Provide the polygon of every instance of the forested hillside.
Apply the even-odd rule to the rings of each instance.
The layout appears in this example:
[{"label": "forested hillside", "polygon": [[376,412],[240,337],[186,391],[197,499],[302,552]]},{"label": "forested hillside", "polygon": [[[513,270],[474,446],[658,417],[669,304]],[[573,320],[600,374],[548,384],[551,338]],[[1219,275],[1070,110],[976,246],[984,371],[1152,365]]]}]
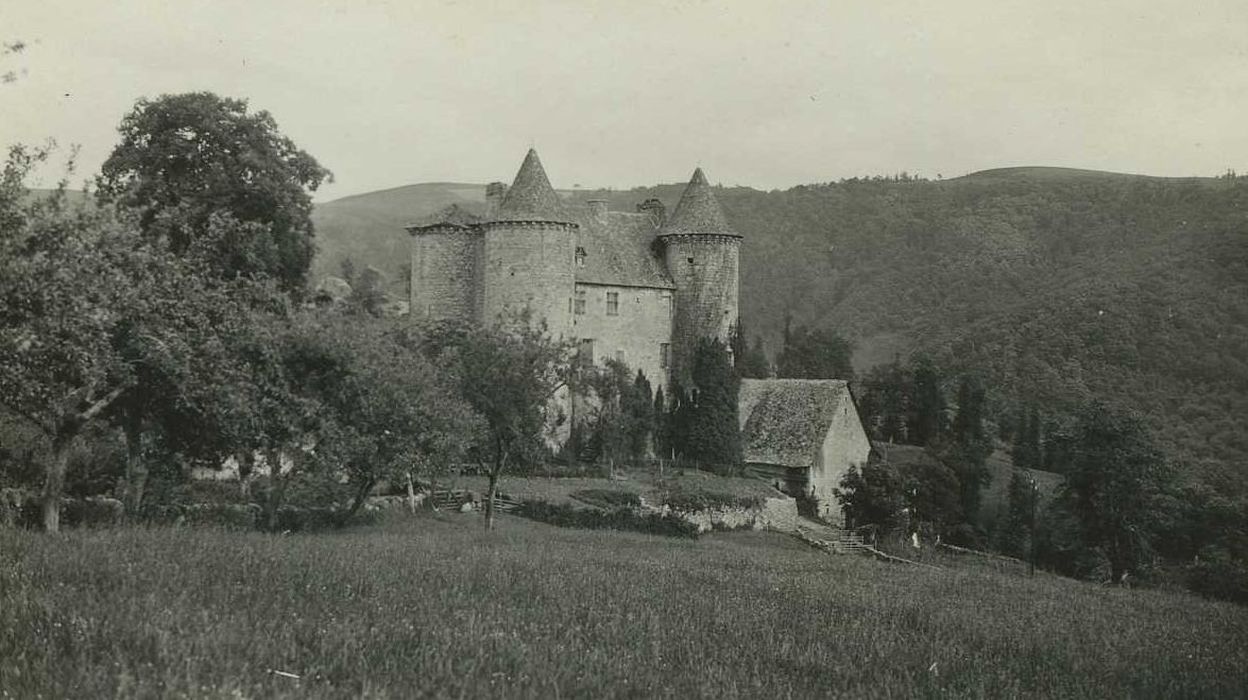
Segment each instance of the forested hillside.
[{"label": "forested hillside", "polygon": [[[858,369],[920,351],[930,353],[948,376],[977,371],[988,381],[995,414],[1012,415],[1020,405],[1036,404],[1049,420],[1060,422],[1082,398],[1095,395],[1142,410],[1164,446],[1189,472],[1242,486],[1248,481],[1248,177],[1165,179],[1050,168],[992,170],[942,182],[899,178],[861,179],[768,192],[733,187],[716,191],[730,219],[745,237],[742,252],[742,315],[747,334],[761,334],[774,354],[786,312],[798,322],[834,328],[855,342]],[[422,185],[344,199],[318,206],[319,272],[333,271],[344,254],[393,274],[399,286],[408,240],[400,225],[454,201],[479,201],[484,188],[468,185]],[[674,207],[680,184],[623,191],[567,193],[574,200],[604,196],[619,210],[653,195]]]}]

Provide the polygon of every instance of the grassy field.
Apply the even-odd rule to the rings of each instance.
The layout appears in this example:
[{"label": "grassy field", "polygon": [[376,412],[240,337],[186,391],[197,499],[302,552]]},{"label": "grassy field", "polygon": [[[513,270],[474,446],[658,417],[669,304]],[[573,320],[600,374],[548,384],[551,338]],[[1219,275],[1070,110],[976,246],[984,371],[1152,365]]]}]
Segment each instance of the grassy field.
[{"label": "grassy field", "polygon": [[7,697],[420,697],[654,697],[914,697],[1241,697],[1248,693],[1248,609],[1162,592],[1121,590],[1044,577],[1031,579],[974,569],[931,570],[821,554],[781,535],[759,532],[722,534],[694,541],[558,529],[504,516],[499,531],[483,533],[477,515],[399,517],[378,526],[329,534],[286,536],[185,529],[82,530],[52,537],[21,531],[0,531],[0,693]]}]

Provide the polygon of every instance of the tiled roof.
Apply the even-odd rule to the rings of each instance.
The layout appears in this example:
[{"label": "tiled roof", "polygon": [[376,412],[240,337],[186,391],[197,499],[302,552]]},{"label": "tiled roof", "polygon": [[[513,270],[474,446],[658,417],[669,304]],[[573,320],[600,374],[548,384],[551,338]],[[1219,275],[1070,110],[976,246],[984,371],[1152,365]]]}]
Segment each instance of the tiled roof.
[{"label": "tiled roof", "polygon": [[407,231],[440,225],[451,225],[463,227],[470,227],[483,221],[483,217],[472,209],[456,204],[452,204],[436,212],[420,219],[406,226]]},{"label": "tiled roof", "polygon": [[737,235],[728,224],[718,203],[700,167],[695,171],[679,202],[663,228],[662,235],[697,233],[712,233]]},{"label": "tiled roof", "polygon": [[656,252],[655,240],[657,232],[651,216],[647,213],[608,212],[604,217],[596,217],[584,210],[574,217],[579,224],[578,245],[585,251],[584,264],[575,269],[576,282],[582,283],[661,288],[670,289],[674,287],[663,260]]},{"label": "tiled roof", "polygon": [[530,148],[518,172],[512,185],[507,191],[494,220],[505,221],[570,221],[562,201],[552,188],[535,149]]},{"label": "tiled roof", "polygon": [[739,415],[745,462],[795,467],[811,467],[831,425],[840,402],[848,396],[848,384],[841,380],[775,379],[742,379],[739,396]]}]

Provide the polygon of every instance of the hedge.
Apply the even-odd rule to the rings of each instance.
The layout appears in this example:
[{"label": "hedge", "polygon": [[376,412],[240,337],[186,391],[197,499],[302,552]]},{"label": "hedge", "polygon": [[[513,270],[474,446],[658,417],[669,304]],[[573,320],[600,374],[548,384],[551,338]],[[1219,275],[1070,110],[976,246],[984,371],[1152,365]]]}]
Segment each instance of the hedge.
[{"label": "hedge", "polygon": [[516,515],[556,526],[589,529],[607,529],[639,532],[647,534],[677,537],[696,538],[699,533],[698,526],[675,515],[654,513],[641,513],[629,508],[615,508],[604,511],[587,509],[565,504],[553,504],[540,501],[525,501],[515,510]]}]

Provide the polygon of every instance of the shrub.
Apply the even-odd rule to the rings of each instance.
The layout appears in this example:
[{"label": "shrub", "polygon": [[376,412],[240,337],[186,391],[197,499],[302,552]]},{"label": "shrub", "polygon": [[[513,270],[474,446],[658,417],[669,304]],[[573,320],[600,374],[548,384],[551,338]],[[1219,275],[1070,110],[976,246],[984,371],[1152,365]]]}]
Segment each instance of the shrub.
[{"label": "shrub", "polygon": [[1193,591],[1210,598],[1225,600],[1248,605],[1248,563],[1237,559],[1223,547],[1212,546],[1203,548],[1196,563],[1188,568],[1187,585]]},{"label": "shrub", "polygon": [[695,538],[699,535],[697,525],[671,514],[642,513],[629,508],[616,508],[604,511],[586,509],[564,504],[555,504],[539,501],[526,501],[515,511],[516,515],[556,526],[586,529],[608,529],[639,532],[654,535]]},{"label": "shrub", "polygon": [[591,505],[606,509],[625,507],[640,507],[641,499],[638,494],[625,491],[602,489],[583,489],[570,493],[571,497]]},{"label": "shrub", "polygon": [[757,495],[743,496],[705,490],[677,487],[665,493],[662,498],[661,503],[676,511],[691,512],[719,509],[741,508],[746,509],[760,508],[763,504],[763,498]]}]

